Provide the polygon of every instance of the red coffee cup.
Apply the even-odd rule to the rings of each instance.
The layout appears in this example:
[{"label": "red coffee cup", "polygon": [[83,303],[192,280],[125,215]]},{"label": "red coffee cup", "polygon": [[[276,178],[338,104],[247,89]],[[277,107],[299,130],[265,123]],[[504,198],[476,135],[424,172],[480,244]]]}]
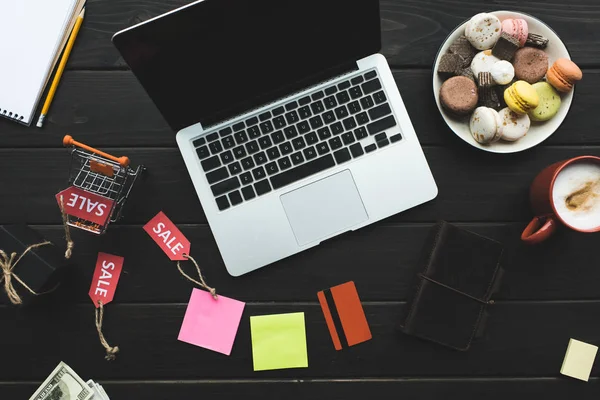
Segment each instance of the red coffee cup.
[{"label": "red coffee cup", "polygon": [[580,232],[588,233],[600,231],[600,225],[589,229],[584,229],[578,228],[566,222],[559,214],[554,203],[553,194],[554,185],[557,177],[566,167],[574,163],[583,161],[592,162],[600,164],[600,157],[592,156],[581,156],[555,163],[547,167],[538,174],[531,185],[530,192],[530,199],[533,211],[536,215],[527,226],[521,235],[521,239],[528,244],[537,244],[549,238],[556,230],[559,222],[571,229]]}]

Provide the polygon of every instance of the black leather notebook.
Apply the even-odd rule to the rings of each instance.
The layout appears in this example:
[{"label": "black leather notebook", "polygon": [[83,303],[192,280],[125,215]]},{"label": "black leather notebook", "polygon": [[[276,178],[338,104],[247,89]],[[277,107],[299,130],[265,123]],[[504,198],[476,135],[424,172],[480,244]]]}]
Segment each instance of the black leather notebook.
[{"label": "black leather notebook", "polygon": [[462,351],[468,350],[474,337],[482,331],[487,306],[493,303],[491,296],[499,286],[503,271],[500,265],[503,247],[499,242],[460,228],[446,222],[440,222],[433,229],[424,248],[415,294],[408,306],[408,312],[402,326],[403,332]]}]

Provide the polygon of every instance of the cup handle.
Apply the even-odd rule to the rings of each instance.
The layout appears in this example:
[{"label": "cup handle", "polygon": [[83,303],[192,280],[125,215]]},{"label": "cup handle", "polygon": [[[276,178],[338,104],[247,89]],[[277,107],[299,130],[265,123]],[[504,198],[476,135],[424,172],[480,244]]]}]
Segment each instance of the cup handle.
[{"label": "cup handle", "polygon": [[528,244],[537,244],[542,242],[549,238],[556,230],[557,226],[557,222],[553,215],[549,215],[551,216],[534,217],[524,230],[521,236],[521,240]]}]

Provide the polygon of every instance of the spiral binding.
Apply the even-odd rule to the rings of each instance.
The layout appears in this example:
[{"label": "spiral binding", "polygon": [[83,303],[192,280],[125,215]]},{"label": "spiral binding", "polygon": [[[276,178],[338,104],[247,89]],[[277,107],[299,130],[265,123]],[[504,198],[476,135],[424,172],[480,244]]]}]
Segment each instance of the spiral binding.
[{"label": "spiral binding", "polygon": [[0,116],[18,121],[19,122],[23,122],[24,116],[12,112],[6,109],[2,109],[0,106]]}]

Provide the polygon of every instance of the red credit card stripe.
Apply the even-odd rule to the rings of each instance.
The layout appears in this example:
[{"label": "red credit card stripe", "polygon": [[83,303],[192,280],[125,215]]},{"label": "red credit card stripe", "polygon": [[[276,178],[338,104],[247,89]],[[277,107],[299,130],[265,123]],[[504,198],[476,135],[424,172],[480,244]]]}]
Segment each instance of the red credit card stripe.
[{"label": "red credit card stripe", "polygon": [[371,339],[372,335],[354,283],[353,281],[340,285],[331,288],[331,291],[339,317],[341,321],[348,346],[351,346]]},{"label": "red credit card stripe", "polygon": [[341,343],[334,324],[329,307],[324,294],[323,291],[317,293],[320,304],[331,336],[336,350],[341,350],[342,348]]}]

